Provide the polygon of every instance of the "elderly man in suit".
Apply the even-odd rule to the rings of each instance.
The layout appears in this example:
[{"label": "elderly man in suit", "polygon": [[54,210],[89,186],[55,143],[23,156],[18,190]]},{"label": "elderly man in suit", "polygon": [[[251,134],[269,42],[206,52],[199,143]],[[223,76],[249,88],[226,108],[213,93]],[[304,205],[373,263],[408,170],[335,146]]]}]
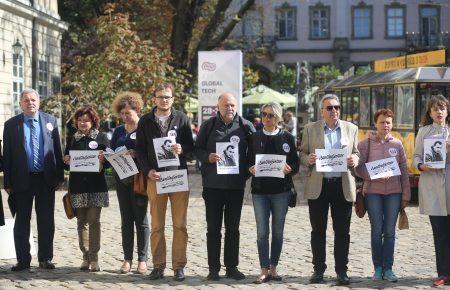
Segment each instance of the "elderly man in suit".
[{"label": "elderly man in suit", "polygon": [[[323,119],[309,124],[304,127],[301,149],[301,162],[308,167],[309,171],[305,188],[305,196],[308,200],[310,220],[312,229],[311,236],[311,244],[313,259],[314,272],[310,279],[310,283],[321,283],[323,279],[323,274],[326,268],[326,232],[329,207],[331,210],[334,233],[334,254],[338,285],[348,285],[350,281],[347,275],[347,269],[350,238],[349,234],[352,209],[352,204],[355,199],[355,180],[350,171],[359,163],[359,152],[357,148],[358,127],[348,122],[340,120],[340,105],[339,98],[333,94],[326,94],[321,101],[321,112]],[[314,149],[345,149],[349,152],[347,162],[348,168],[346,172],[318,172],[315,165],[317,157]]]},{"label": "elderly man in suit", "polygon": [[12,267],[11,271],[20,271],[30,268],[31,257],[29,240],[31,212],[34,198],[38,233],[38,253],[39,267],[46,269],[56,268],[52,262],[53,254],[54,218],[55,191],[62,183],[64,179],[63,163],[60,138],[55,117],[39,111],[40,98],[38,93],[31,89],[25,89],[20,96],[20,107],[24,113],[14,116],[5,122],[3,137],[4,146],[3,151],[4,187],[8,194],[14,194],[17,209],[14,228],[14,236],[17,264]]}]

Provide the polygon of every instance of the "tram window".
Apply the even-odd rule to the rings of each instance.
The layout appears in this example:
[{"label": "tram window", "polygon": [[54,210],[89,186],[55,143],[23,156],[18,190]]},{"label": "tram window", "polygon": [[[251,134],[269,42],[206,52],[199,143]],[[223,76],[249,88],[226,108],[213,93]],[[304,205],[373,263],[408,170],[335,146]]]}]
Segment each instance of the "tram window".
[{"label": "tram window", "polygon": [[395,86],[395,120],[394,124],[395,128],[402,129],[414,129],[414,85],[412,84],[410,85],[401,85]]},{"label": "tram window", "polygon": [[371,117],[370,124],[374,126],[373,120],[373,116],[377,110],[384,108],[387,108],[393,110],[393,87],[378,86],[372,88],[371,109]]},{"label": "tram window", "polygon": [[359,113],[360,115],[359,108],[359,91],[358,89],[354,89],[352,92],[352,103],[351,110],[352,114],[351,116],[352,120],[351,120],[354,124],[359,125]]},{"label": "tram window", "polygon": [[346,91],[342,91],[341,98],[341,118],[346,121],[351,121],[351,113],[350,115],[351,110],[352,90],[344,90]]},{"label": "tram window", "polygon": [[359,126],[365,127],[369,127],[370,125],[370,105],[369,107],[370,101],[370,88],[361,88],[360,91],[359,118]]}]

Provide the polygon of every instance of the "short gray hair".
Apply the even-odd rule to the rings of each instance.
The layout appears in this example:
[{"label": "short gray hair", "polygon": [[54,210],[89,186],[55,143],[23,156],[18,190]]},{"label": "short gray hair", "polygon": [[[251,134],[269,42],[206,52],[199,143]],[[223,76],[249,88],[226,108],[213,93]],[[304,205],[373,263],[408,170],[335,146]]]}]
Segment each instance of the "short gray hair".
[{"label": "short gray hair", "polygon": [[31,88],[27,88],[23,90],[20,94],[20,100],[22,100],[24,96],[24,95],[33,93],[39,98],[40,98],[39,93],[35,90]]},{"label": "short gray hair", "polygon": [[261,108],[261,112],[267,107],[273,108],[271,109],[273,110],[275,117],[276,117],[278,122],[282,120],[283,112],[283,110],[280,104],[276,102],[270,102],[266,104],[264,104]]},{"label": "short gray hair", "polygon": [[339,97],[335,94],[329,93],[331,94],[327,94],[323,96],[320,102],[321,109],[322,107],[323,109],[323,105],[325,101],[330,99],[334,99],[340,103]]}]

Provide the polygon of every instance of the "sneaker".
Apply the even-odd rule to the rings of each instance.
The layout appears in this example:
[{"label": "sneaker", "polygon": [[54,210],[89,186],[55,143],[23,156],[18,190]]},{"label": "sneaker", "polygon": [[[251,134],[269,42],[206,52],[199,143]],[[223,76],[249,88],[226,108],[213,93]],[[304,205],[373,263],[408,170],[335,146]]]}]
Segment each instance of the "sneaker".
[{"label": "sneaker", "polygon": [[382,280],[383,278],[383,274],[382,267],[375,267],[375,271],[373,276],[372,279],[374,281]]},{"label": "sneaker", "polygon": [[397,276],[395,275],[391,269],[385,269],[383,275],[383,279],[388,281],[391,282],[397,282],[398,280]]}]

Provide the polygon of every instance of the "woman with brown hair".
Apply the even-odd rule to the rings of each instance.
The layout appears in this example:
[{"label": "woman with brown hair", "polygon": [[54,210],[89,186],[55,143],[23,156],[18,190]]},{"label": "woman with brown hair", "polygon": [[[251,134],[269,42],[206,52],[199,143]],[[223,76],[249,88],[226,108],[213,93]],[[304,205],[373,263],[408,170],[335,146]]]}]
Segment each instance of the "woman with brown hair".
[{"label": "woman with brown hair", "polygon": [[432,228],[435,247],[436,265],[437,266],[438,278],[433,282],[433,286],[438,286],[450,283],[450,178],[445,178],[450,175],[450,158],[445,158],[445,169],[440,169],[434,168],[424,161],[424,139],[441,140],[445,140],[445,144],[447,155],[450,151],[450,146],[449,135],[450,131],[449,124],[450,118],[449,114],[450,108],[450,103],[443,95],[437,95],[432,97],[427,104],[427,110],[422,125],[417,134],[414,153],[414,166],[421,171],[419,182],[419,201],[420,213],[425,214],[429,216]]},{"label": "woman with brown hair", "polygon": [[[134,227],[136,227],[137,245],[138,260],[137,273],[144,274],[147,270],[147,266],[149,238],[149,226],[147,214],[148,200],[147,196],[136,194],[133,190],[133,176],[122,180],[115,173],[116,187],[121,217],[122,244],[124,255],[124,259],[123,264],[120,269],[121,274],[130,272],[133,258],[134,236]],[[136,156],[135,150],[136,142],[136,131],[139,117],[143,104],[140,94],[131,92],[123,92],[117,95],[113,103],[113,112],[121,118],[124,124],[116,128],[111,139],[111,148],[114,150],[119,147],[125,146],[129,153],[134,159]]]},{"label": "woman with brown hair", "polygon": [[98,253],[100,249],[100,237],[101,233],[100,222],[101,208],[109,206],[108,190],[105,178],[104,171],[105,158],[102,152],[110,145],[106,135],[98,130],[100,120],[97,112],[90,106],[85,106],[76,110],[73,119],[73,125],[77,130],[72,138],[71,143],[66,146],[64,160],[67,167],[70,165],[70,157],[69,152],[76,150],[92,150],[99,151],[100,167],[100,172],[70,172],[69,179],[69,189],[72,205],[76,210],[78,235],[80,248],[83,254],[83,261],[80,267],[81,270],[99,271],[100,269],[98,262]]}]

